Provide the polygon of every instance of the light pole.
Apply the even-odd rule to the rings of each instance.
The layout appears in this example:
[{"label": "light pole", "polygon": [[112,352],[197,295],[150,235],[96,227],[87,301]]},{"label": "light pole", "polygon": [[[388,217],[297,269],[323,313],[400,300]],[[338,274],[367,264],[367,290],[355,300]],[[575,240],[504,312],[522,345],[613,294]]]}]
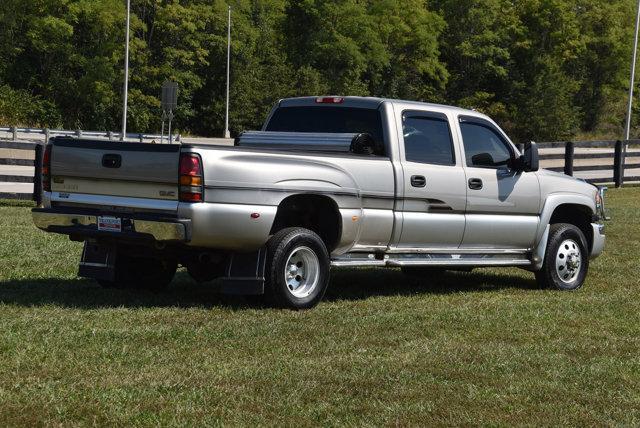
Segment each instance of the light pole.
[{"label": "light pole", "polygon": [[[631,70],[631,74],[629,92],[629,96],[627,114],[625,128],[625,140],[628,141],[630,137],[631,118],[633,98],[635,79],[635,73],[637,56],[638,40],[638,35],[640,23],[640,0],[638,0],[638,4],[637,8],[635,29],[634,44],[632,57]],[[626,150],[626,144],[625,146],[625,152]]]},{"label": "light pole", "polygon": [[129,49],[130,27],[130,0],[127,0],[126,30],[125,54],[124,77],[123,103],[122,124],[122,128],[121,141],[124,141],[126,137],[127,127],[127,115],[128,93],[129,64]]},{"label": "light pole", "polygon": [[226,102],[225,125],[225,131],[224,138],[230,138],[229,125],[229,97],[230,75],[230,60],[231,38],[231,6],[228,6],[228,35],[227,58],[226,81]]}]

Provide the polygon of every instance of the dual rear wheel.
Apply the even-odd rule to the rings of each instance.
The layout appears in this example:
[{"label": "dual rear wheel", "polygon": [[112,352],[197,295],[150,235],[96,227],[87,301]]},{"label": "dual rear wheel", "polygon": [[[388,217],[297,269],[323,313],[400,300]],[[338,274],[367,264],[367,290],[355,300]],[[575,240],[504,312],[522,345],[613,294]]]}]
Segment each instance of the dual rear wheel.
[{"label": "dual rear wheel", "polygon": [[312,231],[304,228],[285,228],[277,233],[269,240],[267,247],[267,261],[265,271],[265,299],[277,306],[295,309],[308,309],[318,304],[325,294],[329,282],[330,260],[328,252],[324,243],[318,235]]}]

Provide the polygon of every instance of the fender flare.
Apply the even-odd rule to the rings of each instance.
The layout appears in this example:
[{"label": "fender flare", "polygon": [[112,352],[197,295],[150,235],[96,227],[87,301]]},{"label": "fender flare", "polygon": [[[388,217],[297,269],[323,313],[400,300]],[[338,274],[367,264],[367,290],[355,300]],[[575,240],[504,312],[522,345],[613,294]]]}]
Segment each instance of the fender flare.
[{"label": "fender flare", "polygon": [[558,207],[564,205],[576,205],[583,206],[589,209],[593,215],[596,213],[595,201],[587,196],[579,194],[569,193],[555,193],[548,196],[545,202],[541,213],[535,241],[536,243],[532,251],[532,258],[533,264],[531,270],[540,270],[544,260],[549,235],[550,221],[553,214]]}]

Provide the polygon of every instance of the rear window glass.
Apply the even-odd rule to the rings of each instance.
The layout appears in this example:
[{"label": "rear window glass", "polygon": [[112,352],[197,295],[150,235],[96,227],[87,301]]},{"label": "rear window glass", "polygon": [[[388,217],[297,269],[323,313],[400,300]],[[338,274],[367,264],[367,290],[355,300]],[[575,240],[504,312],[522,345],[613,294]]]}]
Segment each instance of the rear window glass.
[{"label": "rear window glass", "polygon": [[283,132],[307,132],[330,133],[368,133],[380,144],[384,144],[380,112],[378,110],[357,108],[317,106],[306,106],[304,107],[281,107],[276,110],[266,127],[266,131]]}]

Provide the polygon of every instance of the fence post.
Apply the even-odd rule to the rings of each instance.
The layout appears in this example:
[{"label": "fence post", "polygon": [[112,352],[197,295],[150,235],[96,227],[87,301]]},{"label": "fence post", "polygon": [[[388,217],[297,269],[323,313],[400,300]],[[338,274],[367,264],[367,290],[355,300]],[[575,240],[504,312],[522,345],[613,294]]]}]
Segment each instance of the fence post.
[{"label": "fence post", "polygon": [[109,140],[111,141],[113,138],[113,133],[112,131],[108,131],[107,135]]},{"label": "fence post", "polygon": [[139,142],[142,143],[144,142],[144,138],[143,134],[139,134]]},{"label": "fence post", "polygon": [[76,136],[79,138],[83,137],[82,136],[82,132],[79,128],[77,131],[76,129]]},{"label": "fence post", "polygon": [[573,141],[568,141],[565,145],[565,157],[564,174],[569,176],[573,176],[573,171],[574,155],[575,149]]},{"label": "fence post", "polygon": [[43,149],[44,145],[40,144],[36,144],[35,147],[34,163],[35,171],[33,185],[33,199],[39,207],[42,201],[42,171],[43,153]]},{"label": "fence post", "polygon": [[14,127],[11,127],[12,137],[13,141],[17,141],[17,129],[14,125]]},{"label": "fence post", "polygon": [[47,144],[49,142],[50,134],[50,130],[47,128],[44,129],[45,140],[45,144]]},{"label": "fence post", "polygon": [[623,142],[619,140],[615,143],[614,162],[613,171],[615,187],[620,188],[623,184],[624,180],[623,147]]}]

